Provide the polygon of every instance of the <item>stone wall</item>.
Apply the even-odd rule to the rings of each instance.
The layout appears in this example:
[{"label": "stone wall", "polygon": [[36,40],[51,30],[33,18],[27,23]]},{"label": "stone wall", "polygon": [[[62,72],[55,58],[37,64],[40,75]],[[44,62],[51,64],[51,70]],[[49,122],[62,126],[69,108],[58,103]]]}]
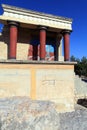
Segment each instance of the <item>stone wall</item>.
[{"label": "stone wall", "polygon": [[28,96],[32,98],[32,99],[43,100],[48,100],[52,101],[56,103],[58,108],[58,111],[64,112],[65,111],[70,111],[74,110],[74,65],[68,65],[50,64],[28,64],[17,64],[10,63],[6,64],[0,64],[0,97],[20,96]]}]

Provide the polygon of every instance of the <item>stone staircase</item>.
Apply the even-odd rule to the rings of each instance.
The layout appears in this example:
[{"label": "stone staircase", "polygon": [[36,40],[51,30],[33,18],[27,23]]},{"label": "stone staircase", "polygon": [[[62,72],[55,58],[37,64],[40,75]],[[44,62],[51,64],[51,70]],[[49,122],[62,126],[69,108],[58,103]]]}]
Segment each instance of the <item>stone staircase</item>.
[{"label": "stone staircase", "polygon": [[87,80],[85,80],[81,78],[77,75],[75,77],[75,98],[76,100],[81,99],[87,99]]}]

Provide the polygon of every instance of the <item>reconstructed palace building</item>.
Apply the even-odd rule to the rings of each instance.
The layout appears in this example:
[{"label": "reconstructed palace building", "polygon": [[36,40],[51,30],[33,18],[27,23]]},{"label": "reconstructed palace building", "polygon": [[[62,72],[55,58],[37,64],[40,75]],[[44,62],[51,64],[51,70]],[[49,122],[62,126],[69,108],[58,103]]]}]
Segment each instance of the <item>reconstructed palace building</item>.
[{"label": "reconstructed palace building", "polygon": [[[65,61],[69,61],[69,44],[70,34],[72,30],[72,20],[67,18],[59,17],[42,13],[40,13],[32,11],[25,10],[14,7],[3,5],[4,12],[2,16],[0,16],[0,21],[5,25],[2,34],[1,41],[4,42],[5,45],[0,45],[0,47],[2,51],[0,54],[1,58],[4,59],[12,59],[25,60],[29,59],[30,61],[30,56],[33,60],[37,60],[38,56],[40,57],[40,60],[46,60],[47,57],[50,59],[51,56],[54,56],[54,60],[58,61],[59,60],[58,58],[62,56],[61,47],[61,40],[63,37],[64,41],[64,59]],[[50,50],[54,50],[52,52],[54,53],[50,54]],[[46,52],[46,46],[49,51]],[[48,56],[47,55],[47,53],[49,53]],[[58,51],[59,49],[59,53]]]},{"label": "reconstructed palace building", "polygon": [[[43,100],[50,100],[54,102],[58,105],[58,110],[61,111],[70,111],[74,110],[74,63],[70,62],[70,35],[72,31],[72,19],[52,15],[23,9],[7,5],[2,5],[3,9],[3,13],[0,17],[0,23],[4,24],[3,30],[0,36],[0,91],[0,97],[21,96],[28,96],[32,98],[32,99]],[[64,57],[63,54],[63,49],[64,51]]]}]

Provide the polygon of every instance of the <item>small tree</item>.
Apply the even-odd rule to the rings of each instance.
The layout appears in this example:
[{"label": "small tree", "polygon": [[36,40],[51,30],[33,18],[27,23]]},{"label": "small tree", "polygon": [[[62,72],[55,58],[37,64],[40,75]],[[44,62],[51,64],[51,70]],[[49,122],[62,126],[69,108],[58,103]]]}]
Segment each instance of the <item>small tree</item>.
[{"label": "small tree", "polygon": [[73,54],[70,58],[70,61],[76,61],[75,55],[74,57]]},{"label": "small tree", "polygon": [[81,62],[82,70],[82,74],[83,76],[87,76],[87,58],[86,57],[82,57]]},{"label": "small tree", "polygon": [[77,63],[74,68],[75,74],[81,76],[86,76],[87,78],[87,59],[84,55],[81,60],[78,58],[73,57],[75,56],[71,56],[70,60],[71,58],[71,62],[72,61],[78,62]]}]

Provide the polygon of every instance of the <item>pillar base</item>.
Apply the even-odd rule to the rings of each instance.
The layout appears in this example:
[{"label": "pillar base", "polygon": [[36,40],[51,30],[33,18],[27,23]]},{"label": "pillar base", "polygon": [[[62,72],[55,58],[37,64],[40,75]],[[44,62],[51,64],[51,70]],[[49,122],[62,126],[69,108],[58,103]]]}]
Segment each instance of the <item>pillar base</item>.
[{"label": "pillar base", "polygon": [[65,63],[66,61],[69,62],[70,61],[70,57],[69,59],[64,59]]},{"label": "pillar base", "polygon": [[40,58],[40,60],[45,60],[45,58]]},{"label": "pillar base", "polygon": [[9,59],[14,60],[16,60],[16,57],[9,57]]}]

